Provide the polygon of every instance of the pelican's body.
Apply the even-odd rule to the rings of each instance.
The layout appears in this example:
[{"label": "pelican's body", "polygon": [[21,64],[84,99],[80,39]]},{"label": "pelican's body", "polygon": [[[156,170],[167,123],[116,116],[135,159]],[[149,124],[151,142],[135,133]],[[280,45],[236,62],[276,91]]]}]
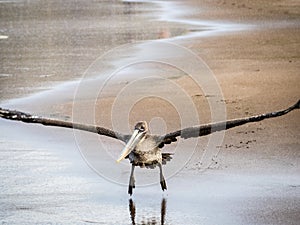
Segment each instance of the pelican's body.
[{"label": "pelican's body", "polygon": [[157,143],[154,139],[154,138],[147,134],[146,133],[146,137],[138,143],[133,151],[128,155],[128,159],[129,159],[131,164],[135,166],[145,167],[150,168],[154,168],[158,163],[162,163],[162,157],[161,150],[158,148]]},{"label": "pelican's body", "polygon": [[144,167],[153,169],[158,165],[160,172],[160,181],[161,187],[163,191],[167,189],[166,182],[163,175],[162,170],[162,164],[171,159],[170,153],[162,153],[159,147],[160,142],[157,137],[149,134],[147,123],[143,121],[136,124],[134,131],[127,143],[118,160],[118,162],[127,157],[132,165],[132,167],[129,184],[128,193],[132,196],[132,191],[135,186],[134,172],[135,166],[139,166],[144,169]]}]

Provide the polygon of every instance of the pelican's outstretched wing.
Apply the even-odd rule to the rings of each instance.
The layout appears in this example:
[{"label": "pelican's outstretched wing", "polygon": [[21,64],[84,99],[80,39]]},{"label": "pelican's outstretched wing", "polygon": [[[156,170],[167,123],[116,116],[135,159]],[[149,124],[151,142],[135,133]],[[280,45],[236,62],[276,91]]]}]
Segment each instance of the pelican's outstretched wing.
[{"label": "pelican's outstretched wing", "polygon": [[162,148],[165,144],[169,144],[177,141],[177,137],[180,137],[186,139],[196,137],[205,136],[215,132],[229,129],[238,126],[248,123],[261,121],[265,119],[270,118],[281,116],[286,114],[290,112],[295,109],[299,109],[300,107],[300,99],[297,103],[284,110],[268,113],[254,116],[245,118],[230,120],[227,121],[208,124],[197,126],[187,128],[180,130],[167,134],[164,136],[160,137],[160,142],[159,147]]},{"label": "pelican's outstretched wing", "polygon": [[83,124],[75,123],[67,121],[64,121],[34,116],[30,114],[19,111],[0,108],[0,117],[5,119],[21,121],[27,123],[36,123],[41,124],[47,126],[55,126],[59,127],[70,128],[95,133],[117,139],[122,141],[125,142],[127,141],[129,135],[125,135],[106,128],[100,127],[101,126]]}]

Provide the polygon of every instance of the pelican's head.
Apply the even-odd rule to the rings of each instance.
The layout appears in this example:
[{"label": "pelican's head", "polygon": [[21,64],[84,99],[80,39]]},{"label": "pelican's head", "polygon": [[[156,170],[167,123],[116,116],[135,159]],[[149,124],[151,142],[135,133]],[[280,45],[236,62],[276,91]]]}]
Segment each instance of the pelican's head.
[{"label": "pelican's head", "polygon": [[141,121],[136,124],[132,135],[129,141],[128,141],[121,154],[117,161],[118,162],[119,162],[129,155],[131,151],[135,149],[136,145],[142,141],[145,137],[148,131],[148,126],[146,122],[145,121]]}]

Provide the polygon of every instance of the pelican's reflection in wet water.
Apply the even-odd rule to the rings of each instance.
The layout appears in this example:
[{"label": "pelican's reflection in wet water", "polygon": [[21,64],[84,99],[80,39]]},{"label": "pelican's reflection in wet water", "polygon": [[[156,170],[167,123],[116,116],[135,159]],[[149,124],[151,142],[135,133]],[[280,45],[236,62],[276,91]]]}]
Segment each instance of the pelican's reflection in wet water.
[{"label": "pelican's reflection in wet water", "polygon": [[140,222],[136,222],[136,209],[134,201],[131,198],[129,201],[129,209],[131,220],[132,225],[140,224],[143,225],[149,225],[162,224],[162,225],[165,223],[166,207],[166,200],[167,199],[163,198],[161,204],[161,209],[160,222],[158,217],[151,215],[146,215],[150,217],[146,218],[145,218],[144,214],[142,217],[142,221]]}]

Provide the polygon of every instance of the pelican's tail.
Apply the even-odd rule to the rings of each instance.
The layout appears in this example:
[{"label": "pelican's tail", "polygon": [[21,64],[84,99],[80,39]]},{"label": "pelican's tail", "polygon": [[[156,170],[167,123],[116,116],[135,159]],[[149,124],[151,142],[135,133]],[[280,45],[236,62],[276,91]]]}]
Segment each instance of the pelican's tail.
[{"label": "pelican's tail", "polygon": [[172,159],[172,155],[175,153],[162,153],[162,164],[164,165],[169,161]]}]

